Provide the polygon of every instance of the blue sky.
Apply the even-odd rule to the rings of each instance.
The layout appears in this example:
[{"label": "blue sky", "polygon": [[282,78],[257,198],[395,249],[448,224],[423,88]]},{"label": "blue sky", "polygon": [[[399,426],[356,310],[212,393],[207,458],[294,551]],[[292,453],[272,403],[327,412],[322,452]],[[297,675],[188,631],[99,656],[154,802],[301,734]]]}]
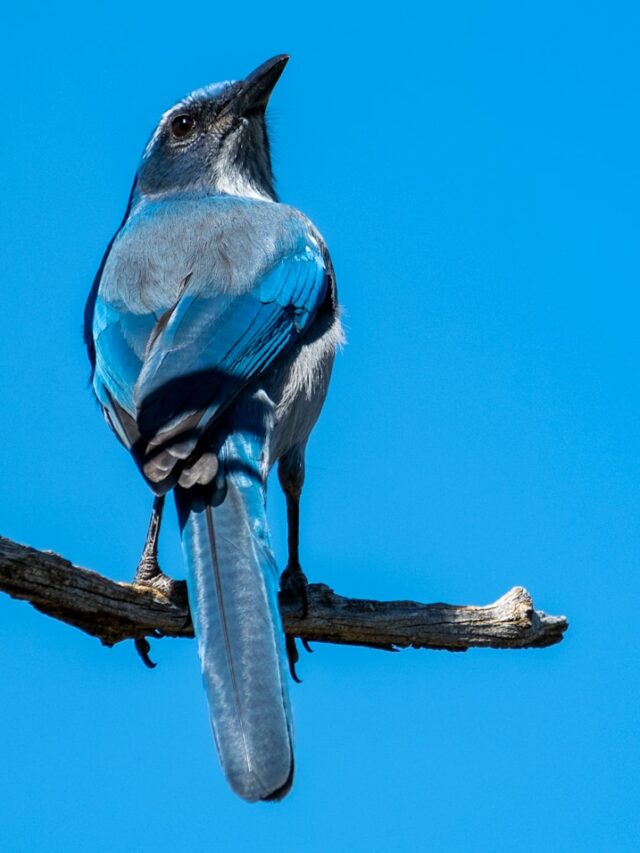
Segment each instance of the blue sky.
[{"label": "blue sky", "polygon": [[[0,338],[1,533],[123,580],[131,577],[144,536],[151,498],[134,467],[105,426],[89,394],[80,329],[84,300],[105,246],[120,220],[140,152],[160,113],[195,86],[243,75],[276,52],[293,55],[274,96],[270,121],[281,197],[311,215],[332,248],[350,343],[338,361],[328,402],[311,444],[303,506],[302,551],[306,574],[346,595],[486,604],[517,583],[527,586],[540,609],[569,615],[571,629],[561,646],[542,651],[398,654],[322,646],[301,662],[304,685],[292,687],[297,729],[297,783],[281,805],[247,806],[229,793],[217,765],[192,641],[154,642],[155,672],[144,670],[129,643],[112,649],[0,596],[0,845],[3,851],[363,851],[636,850],[639,841],[637,616],[639,584],[638,309],[639,100],[636,8],[624,3],[542,3],[355,4],[243,3],[240,11],[209,3],[114,3],[104,7],[20,3],[4,13],[0,57],[4,81],[0,228],[3,334]],[[174,520],[161,543],[164,566],[177,576],[183,569]],[[269,507],[279,559],[285,552],[283,502],[273,487]]]}]

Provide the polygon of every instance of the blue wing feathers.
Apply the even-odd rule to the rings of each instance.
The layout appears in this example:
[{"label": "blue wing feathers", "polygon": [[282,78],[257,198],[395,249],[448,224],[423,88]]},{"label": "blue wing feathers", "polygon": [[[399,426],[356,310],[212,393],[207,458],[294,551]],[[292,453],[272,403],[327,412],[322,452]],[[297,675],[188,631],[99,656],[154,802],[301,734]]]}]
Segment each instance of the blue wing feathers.
[{"label": "blue wing feathers", "polygon": [[[200,257],[196,265],[186,249],[182,269],[177,269],[174,244],[166,273],[176,280],[173,292],[166,282],[156,289],[155,282],[162,273],[162,252],[155,246],[149,274],[154,278],[154,293],[165,292],[164,303],[145,307],[145,280],[123,281],[122,265],[115,262],[111,271],[107,261],[107,285],[99,287],[93,322],[96,350],[94,387],[101,404],[117,419],[108,400],[113,399],[134,419],[141,434],[151,443],[157,435],[180,434],[181,424],[187,421],[192,428],[194,413],[201,412],[197,431],[200,435],[252,380],[263,374],[309,329],[327,292],[328,282],[322,251],[301,218],[291,216],[282,223],[283,212],[278,212],[282,246],[273,240],[274,249],[267,263],[262,258],[259,278],[246,283],[241,293],[215,277],[225,268],[213,243],[207,244],[213,255],[208,263]],[[149,217],[141,218],[140,238],[149,241]],[[126,225],[124,232],[129,243],[135,240],[135,222]],[[226,242],[223,248],[227,262],[234,249]],[[234,268],[242,265],[242,257],[230,259]],[[166,218],[161,224],[164,235],[167,228]]]}]

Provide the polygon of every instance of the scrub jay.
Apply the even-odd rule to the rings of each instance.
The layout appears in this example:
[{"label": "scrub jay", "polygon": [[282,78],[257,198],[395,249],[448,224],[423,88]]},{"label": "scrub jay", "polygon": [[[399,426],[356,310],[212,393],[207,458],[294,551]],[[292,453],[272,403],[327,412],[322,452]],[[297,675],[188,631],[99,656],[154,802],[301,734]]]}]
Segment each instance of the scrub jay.
[{"label": "scrub jay", "polygon": [[85,338],[92,367],[92,387],[109,426],[130,453],[156,496],[148,536],[135,580],[143,584],[163,581],[157,561],[157,541],[165,494],[174,491],[188,575],[187,585],[214,736],[223,768],[232,789],[248,801],[280,799],[289,791],[293,777],[292,721],[286,682],[286,652],[278,606],[278,574],[270,544],[265,508],[266,478],[275,461],[287,502],[290,559],[281,580],[282,589],[297,592],[305,608],[305,583],[298,556],[299,501],[304,479],[305,446],[324,402],[336,351],[342,340],[333,267],[321,235],[302,213],[277,201],[265,121],[267,101],[289,58],[283,54],[267,61],[242,81],[215,84],[193,92],[163,115],[140,160],[123,223],[110,243],[97,274],[85,309]]}]

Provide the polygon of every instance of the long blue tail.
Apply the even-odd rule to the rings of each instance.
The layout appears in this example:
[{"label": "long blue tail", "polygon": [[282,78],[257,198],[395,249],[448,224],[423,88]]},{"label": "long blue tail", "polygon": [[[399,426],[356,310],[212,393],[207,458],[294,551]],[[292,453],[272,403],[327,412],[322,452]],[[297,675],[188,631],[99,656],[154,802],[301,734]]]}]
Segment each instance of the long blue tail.
[{"label": "long blue tail", "polygon": [[290,788],[293,777],[292,724],[286,682],[282,629],[277,600],[278,573],[269,544],[260,461],[264,442],[254,433],[236,432],[227,439],[219,456],[221,467],[218,480],[227,486],[204,495],[199,489],[175,490],[188,573],[188,590],[213,732],[223,769],[234,792],[249,801],[282,798]]}]

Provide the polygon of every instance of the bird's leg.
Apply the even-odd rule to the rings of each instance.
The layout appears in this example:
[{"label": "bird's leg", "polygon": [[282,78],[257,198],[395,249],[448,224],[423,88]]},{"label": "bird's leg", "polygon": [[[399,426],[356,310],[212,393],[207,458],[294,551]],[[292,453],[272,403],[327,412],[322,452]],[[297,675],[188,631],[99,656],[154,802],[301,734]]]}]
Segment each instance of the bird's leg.
[{"label": "bird's leg", "polygon": [[302,570],[299,559],[299,514],[300,492],[296,494],[285,489],[287,509],[288,535],[288,563],[280,578],[280,588],[284,598],[289,603],[300,603],[303,619],[308,613],[308,602],[307,591],[308,581]]},{"label": "bird's leg", "polygon": [[161,571],[158,561],[158,544],[165,498],[164,495],[155,497],[144,547],[132,583],[137,585],[150,586],[162,589],[163,584],[171,580]]},{"label": "bird's leg", "polygon": [[182,607],[188,606],[185,581],[175,580],[161,571],[158,560],[158,543],[165,500],[165,496],[157,496],[154,501],[145,543],[143,549],[132,584],[152,587],[161,592],[177,606]]},{"label": "bird's leg", "polygon": [[[136,585],[150,586],[170,596],[174,581],[161,571],[158,561],[158,543],[165,498],[164,496],[157,496],[154,500],[152,511],[144,547],[132,583]],[[136,650],[147,667],[152,668],[156,666],[149,657],[150,645],[146,637],[141,637],[134,640]]]},{"label": "bird's leg", "polygon": [[[280,460],[278,471],[279,480],[286,497],[288,530],[288,563],[280,578],[280,599],[282,603],[300,604],[303,619],[307,616],[308,610],[307,579],[302,570],[299,558],[299,511],[300,499],[304,478],[304,451],[296,448]],[[295,667],[299,657],[294,636],[286,634],[286,649],[290,672],[294,680],[299,682]],[[303,639],[302,644],[307,651],[312,651],[307,641]]]}]

